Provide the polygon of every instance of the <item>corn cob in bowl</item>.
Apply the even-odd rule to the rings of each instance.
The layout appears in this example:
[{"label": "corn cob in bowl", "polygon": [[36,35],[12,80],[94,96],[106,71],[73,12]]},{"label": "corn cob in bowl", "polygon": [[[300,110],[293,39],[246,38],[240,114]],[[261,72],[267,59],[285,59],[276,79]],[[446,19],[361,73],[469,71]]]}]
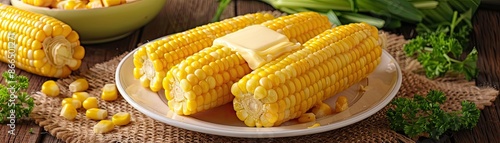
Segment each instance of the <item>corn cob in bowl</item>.
[{"label": "corn cob in bowl", "polygon": [[165,77],[167,71],[187,57],[211,45],[213,41],[217,38],[251,25],[262,23],[275,18],[269,13],[253,13],[232,18],[198,27],[157,40],[147,43],[139,48],[134,54],[134,69],[133,74],[136,79],[139,79],[142,86],[156,92],[162,89],[162,82]]},{"label": "corn cob in bowl", "polygon": [[[168,104],[169,108],[176,113],[182,115],[189,115],[214,108],[228,103],[232,101],[234,97],[231,93],[231,86],[241,78],[252,71],[252,68],[260,66],[257,64],[249,64],[242,56],[244,53],[239,53],[226,46],[220,45],[213,45],[187,58],[171,68],[167,73],[163,81],[163,86]],[[265,22],[260,25],[266,29],[275,32],[281,33],[284,37],[289,39],[291,43],[297,43],[301,44],[320,33],[330,28],[331,24],[325,16],[312,12],[305,12],[281,17]],[[292,52],[284,52],[283,55]],[[257,42],[252,44],[259,45]]]},{"label": "corn cob in bowl", "polygon": [[285,57],[281,57],[268,63],[246,75],[240,80],[233,84],[231,88],[231,92],[235,97],[233,101],[233,107],[236,112],[238,118],[248,126],[255,127],[265,127],[278,126],[289,120],[297,118],[308,111],[316,104],[346,89],[369,75],[376,68],[380,61],[383,43],[380,42],[377,28],[373,26],[363,23],[352,24],[339,26],[324,32],[303,44],[303,48]]},{"label": "corn cob in bowl", "polygon": [[0,4],[0,33],[0,61],[8,63],[10,68],[16,67],[31,73],[46,77],[61,78],[67,77],[72,71],[77,70],[80,66],[86,50],[80,45],[79,34],[68,25],[52,17],[23,10],[11,6]]}]

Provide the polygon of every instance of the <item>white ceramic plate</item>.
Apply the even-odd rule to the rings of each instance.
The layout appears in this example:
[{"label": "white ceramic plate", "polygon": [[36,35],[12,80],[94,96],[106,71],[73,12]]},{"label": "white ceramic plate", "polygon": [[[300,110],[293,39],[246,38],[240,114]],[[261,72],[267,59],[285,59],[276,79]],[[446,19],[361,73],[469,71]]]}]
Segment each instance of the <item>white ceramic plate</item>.
[{"label": "white ceramic plate", "polygon": [[[284,137],[304,135],[318,133],[332,130],[344,127],[360,121],[372,115],[380,110],[384,107],[394,98],[400,87],[402,80],[401,70],[391,55],[383,51],[381,62],[374,72],[365,79],[337,95],[342,95],[347,96],[349,103],[349,108],[342,112],[316,119],[316,122],[322,124],[319,127],[307,129],[315,122],[307,123],[299,123],[296,121],[289,121],[278,127],[260,128],[248,127],[241,121],[237,119],[231,103],[207,111],[201,112],[191,116],[183,116],[177,115],[170,110],[163,95],[163,90],[156,93],[140,86],[139,81],[133,78],[133,51],[122,60],[117,68],[115,80],[120,93],[128,103],[141,112],[154,119],[173,126],[199,132],[210,134],[235,137],[256,138],[263,138]],[[324,102],[334,108],[335,103],[337,96],[334,96]],[[361,85],[365,86],[365,92],[360,92]]]}]

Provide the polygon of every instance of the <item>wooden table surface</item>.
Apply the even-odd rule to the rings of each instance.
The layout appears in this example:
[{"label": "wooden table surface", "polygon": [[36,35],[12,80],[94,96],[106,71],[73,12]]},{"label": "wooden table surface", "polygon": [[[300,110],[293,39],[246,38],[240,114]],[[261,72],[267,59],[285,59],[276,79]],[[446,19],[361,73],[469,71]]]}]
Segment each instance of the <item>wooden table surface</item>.
[{"label": "wooden table surface", "polygon": [[[143,43],[170,34],[187,30],[208,23],[214,14],[218,4],[216,0],[168,0],[164,8],[155,19],[143,27],[137,30],[129,36],[119,40],[102,44],[88,45],[84,45],[86,49],[86,53],[81,67],[78,72],[84,72],[94,65],[108,60],[127,51],[130,51],[136,48],[138,44]],[[496,56],[500,54],[500,11],[489,8],[480,8],[474,18],[474,32],[472,35],[472,42],[478,49],[479,55],[478,66],[480,70],[480,74],[477,80],[477,85],[492,85],[498,89],[500,74],[500,69],[498,66],[500,59]],[[480,143],[493,142],[500,142],[500,105],[500,99],[497,98],[493,105],[488,107],[481,111],[481,116],[478,124],[474,129],[457,132],[450,137],[446,142]],[[9,127],[5,125],[0,126],[0,143],[8,142],[13,143],[27,142],[31,143],[36,142],[51,143],[64,142],[51,135],[32,121],[21,121],[16,124],[16,136],[12,136],[8,134]],[[239,0],[233,0],[223,14],[222,18],[232,17],[238,15],[266,10],[275,10],[270,6],[259,1]],[[15,70],[21,75],[27,76],[30,80],[30,84],[29,91],[39,91],[42,83],[48,79],[19,70]],[[410,30],[397,30],[397,32],[409,37]],[[0,71],[5,71],[8,65],[0,62]],[[10,0],[0,0],[1,3],[8,4]]]}]

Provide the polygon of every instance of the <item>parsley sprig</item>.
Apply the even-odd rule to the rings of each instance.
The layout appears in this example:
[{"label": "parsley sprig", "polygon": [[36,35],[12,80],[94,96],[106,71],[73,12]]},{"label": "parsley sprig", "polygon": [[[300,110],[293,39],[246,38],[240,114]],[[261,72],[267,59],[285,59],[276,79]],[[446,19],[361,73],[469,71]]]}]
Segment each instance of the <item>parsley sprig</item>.
[{"label": "parsley sprig", "polygon": [[417,94],[412,98],[396,98],[391,102],[392,108],[388,110],[387,114],[391,129],[399,132],[403,132],[410,137],[414,138],[421,136],[429,137],[435,139],[439,139],[441,135],[450,130],[453,131],[457,131],[463,129],[472,129],[477,123],[479,119],[480,113],[479,109],[477,109],[474,103],[467,101],[461,101],[462,108],[461,110],[452,112],[447,112],[441,109],[440,105],[446,101],[446,97],[443,92],[435,90],[431,90],[425,97]]},{"label": "parsley sprig", "polygon": [[4,72],[2,75],[5,80],[6,85],[0,84],[0,124],[7,120],[8,117],[15,116],[15,119],[21,119],[24,117],[28,117],[32,110],[34,106],[34,99],[25,92],[28,87],[29,81],[27,77],[23,76],[19,76],[14,73]]},{"label": "parsley sprig", "polygon": [[461,59],[462,54],[467,46],[469,41],[468,37],[470,32],[472,29],[472,25],[470,19],[472,12],[470,10],[458,17],[458,13],[455,11],[451,23],[445,23],[441,24],[434,30],[429,29],[424,25],[418,25],[422,32],[413,39],[410,40],[409,43],[404,46],[404,52],[411,57],[416,57],[423,67],[428,78],[432,79],[443,76],[449,72],[454,72],[464,74],[467,80],[472,80],[477,76],[478,70],[476,65],[477,57],[477,51],[474,47],[471,52],[462,60]]}]

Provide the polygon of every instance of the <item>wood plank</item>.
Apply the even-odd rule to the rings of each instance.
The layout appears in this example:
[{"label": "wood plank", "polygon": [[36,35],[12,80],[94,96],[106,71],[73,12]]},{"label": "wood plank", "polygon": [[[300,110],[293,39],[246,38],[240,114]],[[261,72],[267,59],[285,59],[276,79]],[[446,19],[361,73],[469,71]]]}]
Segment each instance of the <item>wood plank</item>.
[{"label": "wood plank", "polygon": [[15,135],[11,135],[7,132],[11,129],[7,126],[2,126],[0,130],[1,131],[2,131],[0,142],[25,143],[29,143],[38,142],[41,138],[40,133],[42,130],[39,126],[32,121],[30,120],[24,120],[20,121],[15,122],[15,132],[14,130]]},{"label": "wood plank", "polygon": [[55,137],[51,135],[47,132],[44,132],[43,135],[43,137],[41,141],[43,143],[65,143],[65,142],[59,139],[58,139]]},{"label": "wood plank", "polygon": [[260,1],[250,0],[237,0],[236,3],[236,13],[237,15],[241,15],[245,14],[258,12],[261,11],[271,11],[275,10],[273,7],[265,3]]},{"label": "wood plank", "polygon": [[[497,66],[491,66],[500,64],[500,59],[497,54],[500,54],[500,41],[498,41],[500,30],[499,28],[491,28],[500,26],[500,15],[499,11],[487,9],[479,9],[476,13],[472,21],[474,24],[474,30],[471,34],[471,43],[478,49],[478,59],[477,66],[479,70],[479,74],[476,81],[478,86],[490,86],[499,89],[500,83],[500,68]],[[460,132],[456,134],[455,138],[457,142],[496,142],[500,141],[498,134],[500,131],[500,106],[500,99],[497,98],[492,106],[487,107],[481,111],[480,119],[478,125],[473,130]]]},{"label": "wood plank", "polygon": [[[162,10],[159,15],[148,24],[144,27],[143,32],[140,38],[142,43],[146,43],[147,42],[167,35],[176,33],[184,31],[199,26],[209,23],[215,13],[219,3],[215,0],[186,0],[180,1],[172,0],[168,0],[166,6]],[[221,18],[234,17],[234,2],[231,3],[222,14]]]},{"label": "wood plank", "polygon": [[5,4],[10,4],[10,0],[0,0],[0,3]]}]

